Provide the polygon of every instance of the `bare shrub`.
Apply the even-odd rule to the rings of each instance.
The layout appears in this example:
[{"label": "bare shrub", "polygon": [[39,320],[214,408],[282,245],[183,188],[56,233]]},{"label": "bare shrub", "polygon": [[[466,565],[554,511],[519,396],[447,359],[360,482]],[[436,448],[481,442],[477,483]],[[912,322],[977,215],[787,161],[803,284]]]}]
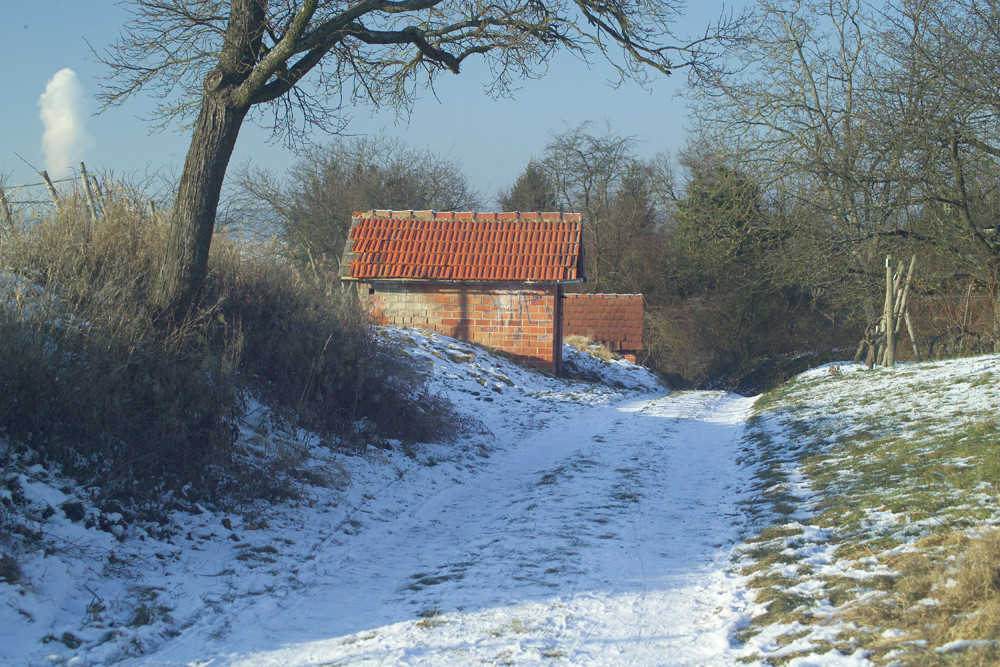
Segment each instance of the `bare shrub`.
[{"label": "bare shrub", "polygon": [[274,260],[275,253],[267,247],[250,248],[231,239],[219,239],[214,245],[211,278],[207,291],[213,303],[218,303],[216,318],[225,323],[231,346],[238,346],[239,367],[253,390],[264,403],[280,409],[284,416],[309,429],[350,440],[367,435],[377,438],[396,438],[409,441],[439,437],[446,430],[452,413],[445,403],[426,394],[416,368],[397,350],[379,337],[357,302],[325,289],[322,284],[289,263]]},{"label": "bare shrub", "polygon": [[0,553],[0,582],[12,584],[16,584],[20,582],[22,576],[22,572],[19,563],[14,557],[4,553]]},{"label": "bare shrub", "polygon": [[342,440],[429,439],[446,431],[450,413],[445,404],[424,395],[421,379],[372,329],[355,307],[328,294],[262,249],[222,237],[213,247],[208,280],[192,315],[179,324],[160,317],[147,298],[164,249],[165,225],[158,216],[147,216],[137,196],[123,191],[111,196],[102,221],[91,227],[88,213],[81,207],[64,206],[61,213],[35,221],[3,246],[0,275],[0,430],[13,446],[33,448],[74,476],[122,498],[149,496],[171,489],[210,495],[241,473],[235,445],[245,398],[253,396],[276,408],[287,421]]},{"label": "bare shrub", "polygon": [[649,354],[649,362],[669,379],[673,386],[683,386],[706,383],[718,370],[720,364],[717,358],[720,349],[717,344],[713,344],[713,329],[705,319],[706,309],[702,301],[694,298],[668,306],[648,310],[644,317],[644,344]]}]

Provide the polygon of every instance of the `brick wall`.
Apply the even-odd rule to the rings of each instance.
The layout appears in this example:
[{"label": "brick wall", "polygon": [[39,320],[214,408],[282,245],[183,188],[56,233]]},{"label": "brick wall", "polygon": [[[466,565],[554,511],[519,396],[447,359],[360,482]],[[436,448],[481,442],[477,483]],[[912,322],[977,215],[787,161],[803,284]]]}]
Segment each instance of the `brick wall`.
[{"label": "brick wall", "polygon": [[642,295],[615,294],[566,294],[563,306],[563,336],[580,335],[603,344],[612,350],[635,362],[635,354],[643,348],[643,304]]},{"label": "brick wall", "polygon": [[553,356],[562,350],[554,345],[556,305],[554,287],[536,289],[465,286],[449,286],[414,283],[358,283],[358,293],[378,323],[413,327],[431,330],[505,352],[521,363],[548,371],[556,371],[560,360]]}]

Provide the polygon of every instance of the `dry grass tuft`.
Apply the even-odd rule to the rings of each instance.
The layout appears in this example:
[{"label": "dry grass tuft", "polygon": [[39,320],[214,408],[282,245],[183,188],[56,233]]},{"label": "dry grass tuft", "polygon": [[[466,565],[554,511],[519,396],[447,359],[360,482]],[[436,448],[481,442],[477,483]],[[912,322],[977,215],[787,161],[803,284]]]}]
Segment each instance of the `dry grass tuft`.
[{"label": "dry grass tuft", "polygon": [[865,647],[880,657],[892,652],[892,658],[900,664],[919,666],[942,665],[996,665],[1000,659],[1000,646],[996,641],[1000,634],[1000,530],[993,529],[970,538],[961,530],[935,541],[937,550],[932,558],[926,551],[896,556],[889,565],[898,571],[884,597],[869,597],[845,607],[841,615],[843,619],[868,628],[894,630],[890,636],[878,631],[871,635]]},{"label": "dry grass tuft", "polygon": [[963,639],[1000,639],[1000,530],[992,529],[971,539],[967,549],[959,558],[957,564],[939,574],[936,586],[943,589],[942,610],[947,617],[938,619],[939,637],[947,641]]},{"label": "dry grass tuft", "polygon": [[620,359],[620,356],[616,354],[604,345],[581,335],[571,335],[563,338],[563,342],[582,352],[590,355],[604,362]]}]

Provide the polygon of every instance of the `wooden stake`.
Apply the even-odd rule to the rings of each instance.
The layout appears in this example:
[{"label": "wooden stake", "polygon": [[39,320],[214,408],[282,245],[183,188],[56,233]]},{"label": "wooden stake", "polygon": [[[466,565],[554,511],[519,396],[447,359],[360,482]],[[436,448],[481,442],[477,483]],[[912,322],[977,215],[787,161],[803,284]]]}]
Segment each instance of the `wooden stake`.
[{"label": "wooden stake", "polygon": [[60,210],[60,203],[59,196],[54,186],[47,173],[48,172],[44,170],[39,173],[43,180],[49,195],[52,200],[57,212]]},{"label": "wooden stake", "polygon": [[885,313],[884,319],[885,325],[884,329],[886,333],[886,346],[885,367],[893,367],[895,362],[895,333],[894,310],[894,299],[895,293],[893,281],[893,262],[891,256],[887,256],[886,261],[886,290]]},{"label": "wooden stake", "polygon": [[[80,162],[79,167],[87,203],[90,214],[91,223],[96,225],[97,221],[97,211],[88,175],[84,163]],[[87,235],[89,239],[90,236],[90,229],[88,225]]]},{"label": "wooden stake", "polygon": [[919,363],[922,361],[917,341],[915,337],[908,309],[903,311],[903,316],[911,342],[915,361]]}]

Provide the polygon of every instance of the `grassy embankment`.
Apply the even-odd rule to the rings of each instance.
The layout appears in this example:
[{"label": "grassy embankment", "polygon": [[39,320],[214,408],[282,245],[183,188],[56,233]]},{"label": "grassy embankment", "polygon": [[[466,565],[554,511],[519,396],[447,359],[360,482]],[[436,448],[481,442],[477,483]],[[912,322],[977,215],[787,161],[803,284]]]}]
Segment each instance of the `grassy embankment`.
[{"label": "grassy embankment", "polygon": [[744,545],[741,567],[767,609],[740,633],[768,664],[781,665],[799,655],[836,649],[845,655],[865,655],[878,665],[1000,665],[1000,400],[1000,357],[993,356],[841,374],[821,368],[761,397],[749,429],[751,455],[762,470],[755,500],[764,528]]}]

